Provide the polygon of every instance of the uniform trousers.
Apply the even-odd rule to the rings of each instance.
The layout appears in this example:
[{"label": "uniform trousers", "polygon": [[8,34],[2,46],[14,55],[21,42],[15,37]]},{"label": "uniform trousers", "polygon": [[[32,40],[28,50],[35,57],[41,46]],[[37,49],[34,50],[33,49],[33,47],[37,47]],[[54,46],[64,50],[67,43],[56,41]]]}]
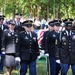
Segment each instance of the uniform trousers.
[{"label": "uniform trousers", "polygon": [[36,60],[32,61],[21,61],[21,66],[20,75],[26,75],[27,71],[27,68],[29,68],[29,75],[36,75]]},{"label": "uniform trousers", "polygon": [[[70,64],[61,64],[61,75],[66,75],[70,66]],[[72,66],[71,64],[72,74],[73,75],[75,75],[75,64],[73,64]]]},{"label": "uniform trousers", "polygon": [[0,53],[0,71],[3,71],[4,62],[5,54]]},{"label": "uniform trousers", "polygon": [[56,75],[59,75],[61,68],[61,67],[60,63],[57,63],[56,61]]},{"label": "uniform trousers", "polygon": [[56,75],[56,62],[55,57],[51,56],[49,57],[50,63],[50,71],[51,75]]}]

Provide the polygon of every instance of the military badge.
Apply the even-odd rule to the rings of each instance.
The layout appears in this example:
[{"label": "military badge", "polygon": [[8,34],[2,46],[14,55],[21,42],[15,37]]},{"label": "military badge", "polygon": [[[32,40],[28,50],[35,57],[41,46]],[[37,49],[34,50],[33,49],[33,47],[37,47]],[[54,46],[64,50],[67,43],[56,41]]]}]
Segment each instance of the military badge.
[{"label": "military badge", "polygon": [[63,35],[62,40],[63,41],[67,40],[66,39]]},{"label": "military badge", "polygon": [[15,36],[18,36],[16,33]]},{"label": "military badge", "polygon": [[34,38],[32,39],[36,41],[36,37],[32,37]]},{"label": "military badge", "polygon": [[14,35],[13,31],[12,34],[13,35]]},{"label": "military badge", "polygon": [[72,34],[74,34],[73,31]]},{"label": "military badge", "polygon": [[25,38],[26,39],[28,39],[27,35]]},{"label": "military badge", "polygon": [[66,33],[63,34],[66,35]]},{"label": "military badge", "polygon": [[8,36],[11,36],[10,32],[9,34],[8,32]]},{"label": "military badge", "polygon": [[64,45],[66,45],[66,42],[64,42]]},{"label": "military badge", "polygon": [[53,33],[53,37],[56,37],[55,33],[54,35]]},{"label": "military badge", "polygon": [[18,42],[18,38],[16,38],[16,44]]},{"label": "military badge", "polygon": [[55,43],[57,46],[57,40],[56,38]]}]

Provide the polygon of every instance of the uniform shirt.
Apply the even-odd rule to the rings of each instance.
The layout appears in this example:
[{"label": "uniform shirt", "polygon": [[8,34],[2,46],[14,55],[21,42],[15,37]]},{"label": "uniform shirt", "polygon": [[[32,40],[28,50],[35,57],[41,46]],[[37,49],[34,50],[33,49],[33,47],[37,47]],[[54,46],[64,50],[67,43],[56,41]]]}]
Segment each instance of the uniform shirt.
[{"label": "uniform shirt", "polygon": [[55,51],[56,47],[55,44],[57,37],[57,33],[54,31],[49,31],[46,37],[45,45],[46,51],[45,49],[46,53],[49,53],[51,55],[49,56],[54,56],[55,58]]},{"label": "uniform shirt", "polygon": [[4,30],[2,41],[2,48],[5,48],[5,52],[8,53],[15,53],[16,49],[16,46],[18,45],[16,45],[18,41],[18,35],[15,31],[14,33],[14,30],[6,30],[5,32]]},{"label": "uniform shirt", "polygon": [[70,64],[75,64],[75,33],[72,29],[71,31],[64,30],[62,33],[61,37],[60,46],[60,59],[61,63]]},{"label": "uniform shirt", "polygon": [[37,40],[37,36],[34,32],[30,32],[31,36],[27,34],[27,32],[25,30],[23,33],[22,31],[19,35],[18,49],[19,55],[22,61],[23,60],[36,60],[37,56],[39,53],[38,43]]}]

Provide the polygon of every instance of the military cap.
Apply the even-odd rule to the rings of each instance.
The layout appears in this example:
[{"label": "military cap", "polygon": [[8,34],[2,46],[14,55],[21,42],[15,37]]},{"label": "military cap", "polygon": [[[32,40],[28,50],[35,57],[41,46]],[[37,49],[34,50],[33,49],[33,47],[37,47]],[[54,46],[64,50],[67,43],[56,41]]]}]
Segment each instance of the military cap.
[{"label": "military cap", "polygon": [[15,25],[16,25],[16,24],[15,20],[10,20],[9,19],[8,24]]},{"label": "military cap", "polygon": [[54,25],[54,21],[52,21],[54,20],[50,21],[49,20],[48,25],[53,27]]},{"label": "military cap", "polygon": [[0,20],[4,20],[5,15],[4,17],[4,15],[0,15]]},{"label": "military cap", "polygon": [[71,25],[72,27],[72,21],[74,20],[69,18],[62,21],[65,22],[65,25],[70,27]]},{"label": "military cap", "polygon": [[30,27],[32,26],[33,22],[32,20],[27,20],[23,22],[23,26]]},{"label": "military cap", "polygon": [[71,21],[72,23],[73,19],[71,18],[66,18],[68,19],[64,19],[63,22]]},{"label": "military cap", "polygon": [[21,18],[21,15],[23,14],[20,14],[16,13],[15,16],[15,18]]},{"label": "military cap", "polygon": [[60,26],[61,24],[61,20],[54,20],[54,25],[56,26]]}]

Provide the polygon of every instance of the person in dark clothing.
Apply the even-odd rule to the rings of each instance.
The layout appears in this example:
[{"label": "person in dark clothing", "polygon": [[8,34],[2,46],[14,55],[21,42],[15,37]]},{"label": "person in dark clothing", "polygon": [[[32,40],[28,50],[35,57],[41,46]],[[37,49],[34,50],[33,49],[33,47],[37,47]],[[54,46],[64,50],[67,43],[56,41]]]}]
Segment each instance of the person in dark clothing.
[{"label": "person in dark clothing", "polygon": [[16,25],[14,29],[17,33],[18,32],[24,31],[24,29],[22,25],[22,22],[20,22],[21,16],[21,15],[17,13],[16,15],[15,13],[15,19]]},{"label": "person in dark clothing", "polygon": [[17,48],[18,36],[17,32],[14,31],[15,25],[15,21],[14,20],[10,20],[9,23],[8,27],[9,25],[9,29],[5,31],[4,30],[2,41],[2,53],[6,53],[5,54],[4,66],[6,67],[6,75],[11,75],[12,70],[14,69],[16,65],[15,58]]},{"label": "person in dark clothing", "polygon": [[33,21],[29,20],[24,21],[23,23],[25,30],[25,31],[19,33],[19,39],[18,48],[19,46],[18,50],[19,54],[16,56],[19,56],[21,60],[21,64],[20,75],[26,75],[28,66],[29,68],[29,74],[32,75],[36,75],[36,61],[37,57],[39,54],[39,50],[37,38],[37,34],[32,31],[31,30],[31,26],[32,28]]},{"label": "person in dark clothing", "polygon": [[44,55],[48,55],[49,54],[50,67],[50,71],[51,75],[56,75],[56,64],[55,53],[56,45],[55,47],[55,42],[57,38],[57,34],[54,30],[54,22],[49,21],[51,22],[49,22],[50,30],[47,35],[46,38],[45,45],[45,49],[46,47],[45,52],[46,54]]},{"label": "person in dark clothing", "polygon": [[61,68],[61,75],[66,75],[69,68],[71,66],[72,71],[72,75],[75,75],[75,33],[72,29],[72,21],[68,19],[63,21],[65,21],[65,29],[66,30],[62,31],[61,38],[59,41],[60,45],[59,47],[60,49],[60,54]]},{"label": "person in dark clothing", "polygon": [[2,48],[2,40],[3,32],[7,30],[8,28],[8,26],[4,25],[3,22],[5,16],[4,15],[0,15],[0,54],[1,58],[0,65],[0,73],[3,74],[3,70],[4,62],[4,52],[3,54],[1,50]]},{"label": "person in dark clothing", "polygon": [[61,65],[60,61],[59,54],[58,41],[60,32],[61,22],[62,21],[58,20],[54,22],[54,26],[55,24],[54,29],[57,34],[57,39],[55,44],[56,46],[56,50],[55,54],[56,60],[56,75],[60,75],[59,74],[61,70]]}]

